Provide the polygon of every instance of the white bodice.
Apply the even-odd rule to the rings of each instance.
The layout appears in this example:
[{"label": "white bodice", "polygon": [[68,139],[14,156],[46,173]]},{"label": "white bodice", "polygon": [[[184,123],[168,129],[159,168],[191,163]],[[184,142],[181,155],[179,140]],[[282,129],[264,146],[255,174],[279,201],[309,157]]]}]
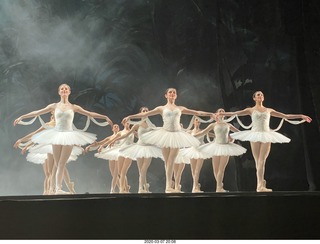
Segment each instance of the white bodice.
[{"label": "white bodice", "polygon": [[73,125],[74,111],[71,109],[65,110],[67,111],[63,111],[59,108],[56,108],[55,111],[55,120],[56,126],[55,124],[55,129],[59,131],[72,131],[73,129]]},{"label": "white bodice", "polygon": [[229,131],[229,125],[226,123],[216,123],[214,127],[214,131],[215,137],[214,142],[220,144],[225,144],[229,143],[229,137],[228,139]]},{"label": "white bodice", "polygon": [[169,108],[164,108],[162,115],[163,121],[163,128],[168,131],[179,131],[181,130],[180,121],[181,114],[181,110],[177,108],[173,110],[167,109]]},{"label": "white bodice", "polygon": [[261,132],[271,131],[270,130],[269,124],[270,120],[270,113],[269,111],[261,112],[254,110],[251,115],[252,121],[252,131]]},{"label": "white bodice", "polygon": [[[196,137],[200,142],[200,145],[204,144],[204,139],[205,135],[200,136]],[[191,135],[195,136],[193,135],[200,131],[202,130],[200,130],[196,132],[192,131],[191,134]]]},{"label": "white bodice", "polygon": [[138,137],[139,139],[137,143],[141,145],[144,145],[145,144],[142,140],[141,138],[143,134],[152,130],[150,127],[145,128],[141,126],[139,126],[138,131]]},{"label": "white bodice", "polygon": [[[123,139],[119,140],[117,141],[119,141],[118,145],[129,145],[133,143],[134,139],[134,134],[130,134],[130,135]],[[129,131],[121,131],[120,134],[121,132],[121,136],[127,133]]]}]

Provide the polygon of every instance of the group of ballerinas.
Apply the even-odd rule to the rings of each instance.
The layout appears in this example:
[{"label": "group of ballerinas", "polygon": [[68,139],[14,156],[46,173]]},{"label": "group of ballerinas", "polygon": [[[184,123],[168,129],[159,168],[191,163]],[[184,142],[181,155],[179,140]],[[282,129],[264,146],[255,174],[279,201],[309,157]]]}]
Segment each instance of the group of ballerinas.
[{"label": "group of ballerinas", "polygon": [[[268,192],[273,191],[267,187],[264,177],[265,164],[271,148],[271,143],[288,143],[290,139],[271,129],[269,123],[271,116],[283,119],[278,129],[281,127],[283,120],[296,124],[304,122],[311,123],[311,118],[301,114],[284,114],[263,106],[264,96],[261,91],[254,92],[253,98],[256,106],[235,112],[226,112],[222,109],[218,109],[216,113],[199,111],[176,105],[177,93],[176,88],[170,88],[165,92],[166,104],[149,111],[147,107],[142,108],[139,113],[125,117],[122,121],[124,129],[120,131],[119,125],[112,123],[108,116],[88,111],[69,102],[70,88],[67,84],[61,84],[59,88],[60,102],[51,104],[44,108],[21,116],[14,121],[14,125],[19,124],[26,124],[23,119],[35,117],[31,123],[40,115],[51,112],[55,120],[50,126],[43,124],[42,128],[23,139],[18,140],[15,146],[21,146],[22,140],[29,140],[28,146],[32,145],[29,151],[29,159],[35,149],[39,152],[47,155],[45,162],[48,166],[44,166],[49,175],[45,187],[45,193],[50,194],[67,194],[62,189],[62,183],[64,178],[70,192],[74,192],[74,187],[68,177],[66,163],[71,160],[75,160],[79,153],[75,148],[88,145],[84,151],[97,150],[95,157],[104,159],[109,161],[109,166],[112,177],[110,193],[115,193],[118,186],[118,193],[127,193],[130,189],[127,177],[128,170],[133,160],[137,161],[139,172],[139,193],[149,193],[150,186],[147,180],[147,171],[153,158],[161,158],[164,162],[165,176],[166,174],[165,193],[171,193],[181,192],[181,176],[185,163],[190,163],[193,180],[192,193],[201,192],[199,181],[200,172],[205,159],[212,158],[212,162],[217,192],[225,192],[223,185],[224,172],[230,156],[238,156],[245,153],[246,149],[234,142],[233,140],[250,141],[252,153],[255,161],[257,180],[256,192]],[[113,134],[100,141],[96,141],[96,135],[73,127],[73,118],[75,112],[85,115],[95,123],[102,126],[109,124],[112,128]],[[183,129],[180,122],[180,118],[182,114],[194,116],[192,122],[194,129]],[[155,115],[161,115],[163,120],[163,126],[157,128],[148,118]],[[253,123],[247,127],[242,124],[238,116],[250,115]],[[236,118],[245,130],[240,131],[229,122]],[[200,122],[210,123],[204,130],[200,129]],[[105,119],[108,123],[98,123],[94,118]],[[203,143],[205,135],[209,143]],[[206,121],[200,117],[209,117],[210,119]],[[303,119],[300,121],[290,121],[290,119]],[[134,143],[134,137],[138,137],[138,141]],[[45,151],[44,147],[53,149]],[[230,117],[226,121],[224,117]]]}]

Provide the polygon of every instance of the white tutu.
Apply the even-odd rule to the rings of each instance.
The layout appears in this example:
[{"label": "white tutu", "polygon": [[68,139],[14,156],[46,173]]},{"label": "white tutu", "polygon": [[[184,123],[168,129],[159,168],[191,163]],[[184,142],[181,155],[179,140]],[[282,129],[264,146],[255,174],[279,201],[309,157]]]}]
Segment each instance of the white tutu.
[{"label": "white tutu", "polygon": [[199,149],[199,147],[195,148],[196,147],[189,147],[191,148],[186,148],[180,149],[180,153],[182,157],[192,159],[205,159],[206,157],[207,156],[203,154]]},{"label": "white tutu", "polygon": [[49,153],[52,154],[52,145],[48,144],[39,144],[34,146],[29,149],[29,153],[40,154],[45,154]]},{"label": "white tutu", "polygon": [[[36,154],[37,153],[41,154],[45,154],[49,153],[52,154],[52,145],[46,144],[39,144],[34,146],[29,149],[29,152],[32,153]],[[81,147],[77,146],[73,146],[73,148],[71,154],[73,156],[78,156],[82,154],[83,150]]]},{"label": "white tutu", "polygon": [[243,131],[235,132],[229,135],[234,139],[240,140],[242,141],[259,142],[268,143],[266,142],[277,143],[289,143],[290,139],[287,137],[277,132],[273,131],[259,131],[245,130],[247,131]]},{"label": "white tutu", "polygon": [[177,164],[185,163],[186,164],[190,164],[190,159],[181,155],[180,151],[181,152],[180,150],[176,158],[174,163]]},{"label": "white tutu", "polygon": [[[44,164],[46,159],[47,159],[47,153],[35,153],[31,152],[27,154],[26,160],[29,162],[36,164]],[[78,157],[77,155],[71,154],[67,162],[68,163],[72,161],[76,161]]]},{"label": "white tutu", "polygon": [[243,154],[247,151],[246,148],[243,147],[234,143],[230,143],[222,144],[213,142],[202,145],[197,149],[204,155],[205,155],[206,160],[207,158],[211,158],[214,156],[238,156]]},{"label": "white tutu", "polygon": [[168,131],[162,128],[158,128],[144,134],[141,138],[141,140],[145,143],[155,145],[161,148],[182,148],[194,146],[199,146],[200,144],[199,140],[195,138],[195,137],[184,131]]},{"label": "white tutu", "polygon": [[59,131],[54,128],[45,130],[38,133],[32,137],[32,141],[35,143],[43,144],[64,145],[84,145],[89,144],[95,141],[96,139],[96,135],[92,133],[85,132],[76,130],[70,131]]},{"label": "white tutu", "polygon": [[151,145],[142,145],[135,143],[136,144],[132,144],[124,148],[121,148],[119,151],[120,156],[122,156],[126,158],[131,158],[132,160],[136,160],[139,158],[162,158],[162,153],[161,149],[155,146]]},{"label": "white tutu", "polygon": [[28,153],[27,157],[26,158],[27,161],[35,164],[44,164],[46,159],[47,159],[47,154],[41,153]]},{"label": "white tutu", "polygon": [[120,147],[115,147],[111,148],[107,147],[108,148],[104,148],[99,154],[99,152],[94,154],[95,157],[106,160],[118,160]]}]

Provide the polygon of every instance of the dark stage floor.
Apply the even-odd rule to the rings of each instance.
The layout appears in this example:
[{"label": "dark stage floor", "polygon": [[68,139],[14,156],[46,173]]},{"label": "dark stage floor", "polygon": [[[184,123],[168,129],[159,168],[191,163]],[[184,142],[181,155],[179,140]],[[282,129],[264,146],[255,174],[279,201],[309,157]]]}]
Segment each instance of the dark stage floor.
[{"label": "dark stage floor", "polygon": [[267,193],[245,192],[238,192],[234,193],[209,193],[193,194],[189,193],[177,194],[93,194],[50,196],[12,196],[0,197],[0,239],[6,239],[158,239],[164,240],[177,239],[314,239],[320,239],[320,192],[277,192]]}]

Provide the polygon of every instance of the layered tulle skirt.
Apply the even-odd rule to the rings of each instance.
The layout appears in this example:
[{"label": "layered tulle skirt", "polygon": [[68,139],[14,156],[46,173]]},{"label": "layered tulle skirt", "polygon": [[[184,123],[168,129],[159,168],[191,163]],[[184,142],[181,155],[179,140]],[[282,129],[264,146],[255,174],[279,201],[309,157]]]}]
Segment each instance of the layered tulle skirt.
[{"label": "layered tulle skirt", "polygon": [[210,158],[214,156],[238,156],[243,154],[246,152],[246,148],[234,143],[231,143],[221,144],[213,142],[210,142],[199,147],[198,150],[203,154],[205,159]]},{"label": "layered tulle skirt", "polygon": [[94,154],[95,157],[106,160],[118,160],[120,147],[107,147],[103,149],[101,150],[103,151]]},{"label": "layered tulle skirt", "polygon": [[36,164],[44,164],[46,159],[47,159],[47,154],[41,153],[28,153],[26,159],[29,162]]},{"label": "layered tulle skirt", "polygon": [[162,150],[158,147],[151,145],[143,145],[136,143],[135,143],[119,150],[119,154],[124,157],[127,158],[131,158],[132,160],[136,160],[140,158],[163,158],[162,154]]},{"label": "layered tulle skirt", "polygon": [[158,146],[160,148],[182,148],[194,146],[199,146],[200,143],[198,139],[188,133],[184,131],[168,131],[162,128],[158,128],[145,133],[141,136],[141,139],[144,143]]},{"label": "layered tulle skirt", "polygon": [[269,142],[274,143],[289,143],[290,141],[291,140],[287,137],[277,132],[273,131],[268,131],[262,132],[258,131],[246,130],[247,131],[243,131],[235,132],[229,135],[234,139],[244,141],[257,142],[261,142],[265,143]]},{"label": "layered tulle skirt", "polygon": [[181,155],[181,151],[180,150],[176,158],[174,163],[176,164],[180,164],[182,163],[186,164],[190,164],[190,158],[185,157]]},{"label": "layered tulle skirt", "polygon": [[180,149],[180,153],[182,157],[190,159],[202,159],[206,158],[206,154],[205,156],[199,149],[199,147],[189,147],[191,148],[186,148]]},{"label": "layered tulle skirt", "polygon": [[[28,162],[31,162],[35,164],[44,164],[48,156],[47,154],[52,154],[52,145],[36,145],[29,149],[29,152],[26,158]],[[67,162],[76,161],[78,157],[78,156],[82,154],[83,150],[81,147],[75,146],[74,146],[72,150],[71,154]]]},{"label": "layered tulle skirt", "polygon": [[68,131],[58,131],[58,130],[54,128],[50,128],[42,131],[36,134],[32,137],[32,141],[35,143],[42,144],[65,145],[84,145],[89,144],[95,141],[96,140],[96,136],[95,134],[82,131],[78,130]]}]

